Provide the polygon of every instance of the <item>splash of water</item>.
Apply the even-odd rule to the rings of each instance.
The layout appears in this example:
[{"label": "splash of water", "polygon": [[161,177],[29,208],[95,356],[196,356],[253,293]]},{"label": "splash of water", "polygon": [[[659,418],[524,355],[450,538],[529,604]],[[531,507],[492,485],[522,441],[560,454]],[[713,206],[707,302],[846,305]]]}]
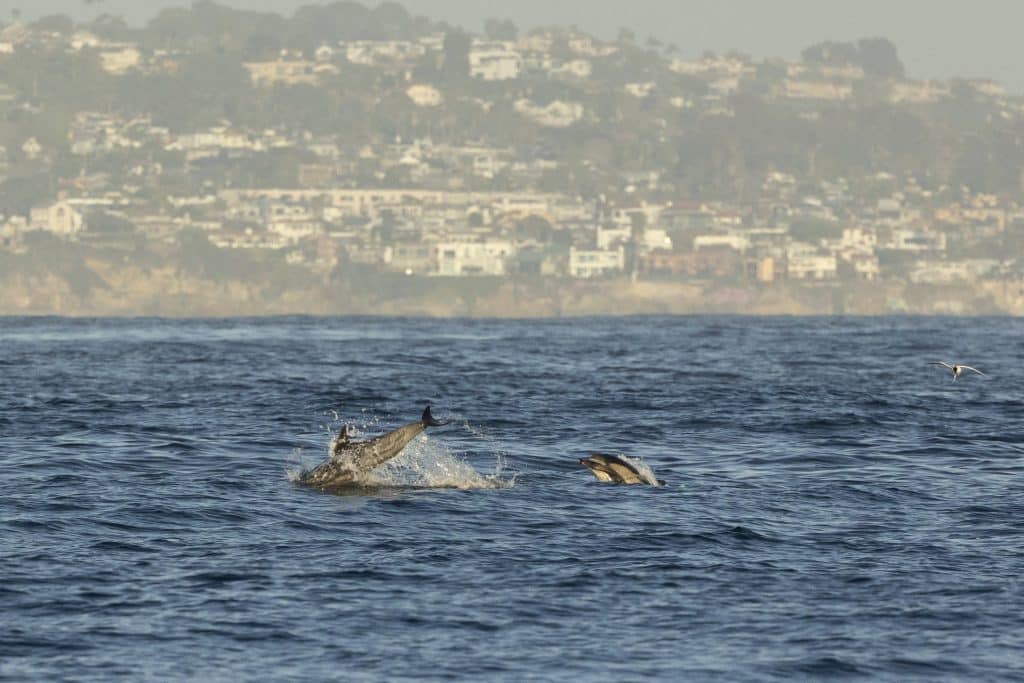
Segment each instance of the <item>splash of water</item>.
[{"label": "splash of water", "polygon": [[633,457],[622,454],[617,454],[624,460],[630,463],[636,469],[640,476],[653,486],[661,486],[661,484],[651,468],[639,457]]},{"label": "splash of water", "polygon": [[294,448],[286,462],[285,469],[285,473],[288,479],[294,483],[298,483],[301,479],[304,473],[313,468],[317,463],[308,457],[303,448]]},{"label": "splash of water", "polygon": [[[515,485],[516,473],[508,470],[504,453],[497,452],[493,474],[481,474],[472,465],[456,455],[445,446],[430,439],[428,435],[421,434],[408,444],[399,455],[384,463],[362,477],[360,484],[375,487],[487,489],[510,488]],[[349,437],[358,438],[369,433],[379,431],[380,419],[375,416],[366,416],[361,425],[339,420],[337,413],[332,411],[334,417],[333,424],[321,426],[330,434],[326,457],[330,457],[342,424],[347,424]],[[303,475],[321,462],[312,460],[300,447],[292,451],[286,469],[286,476],[293,482],[299,481]]]},{"label": "splash of water", "polygon": [[480,489],[511,488],[515,482],[515,476],[505,474],[504,459],[499,456],[493,473],[489,475],[480,474],[472,465],[455,455],[445,446],[432,440],[426,435],[419,435],[399,455],[378,467],[368,474],[364,480],[368,485],[441,488]]}]

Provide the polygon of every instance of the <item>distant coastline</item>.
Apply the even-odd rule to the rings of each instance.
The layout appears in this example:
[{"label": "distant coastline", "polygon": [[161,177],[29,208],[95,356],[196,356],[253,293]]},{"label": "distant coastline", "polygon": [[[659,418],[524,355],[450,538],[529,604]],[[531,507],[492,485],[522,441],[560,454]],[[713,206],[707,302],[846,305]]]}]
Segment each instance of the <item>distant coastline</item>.
[{"label": "distant coastline", "polygon": [[584,282],[563,278],[523,278],[395,277],[373,281],[339,280],[279,288],[260,281],[214,280],[182,275],[171,269],[153,269],[143,273],[133,268],[109,270],[84,295],[65,279],[53,273],[0,278],[0,315],[211,317],[242,317],[288,315],[349,315],[496,318],[549,318],[590,316],[718,314],[781,315],[1024,315],[1024,304],[999,282],[927,287],[889,283],[859,283],[854,285],[785,283],[758,286],[748,283],[726,284],[707,282],[652,281],[613,278]]},{"label": "distant coastline", "polygon": [[612,41],[557,25],[523,32],[509,20],[490,20],[477,35],[412,13],[391,2],[372,7],[353,2],[310,5],[288,17],[203,3],[164,12],[135,29],[110,18],[84,24],[62,15],[0,23],[0,314],[207,316],[309,314],[541,317],[659,313],[1020,315],[1024,306],[1024,99],[988,78],[921,80],[908,75],[894,44],[882,36],[808,44],[798,59],[754,58],[737,51],[684,58],[680,47],[622,32]]}]

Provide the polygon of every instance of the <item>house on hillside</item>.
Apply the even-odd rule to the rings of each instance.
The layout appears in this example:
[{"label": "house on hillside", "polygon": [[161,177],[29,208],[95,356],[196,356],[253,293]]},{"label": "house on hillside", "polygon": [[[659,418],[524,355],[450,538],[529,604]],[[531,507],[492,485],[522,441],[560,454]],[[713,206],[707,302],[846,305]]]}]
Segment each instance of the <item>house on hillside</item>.
[{"label": "house on hillside", "polygon": [[86,225],[83,214],[65,200],[60,200],[48,206],[33,208],[30,211],[28,229],[46,231],[65,237],[70,237],[85,231]]},{"label": "house on hillside", "polygon": [[790,279],[805,280],[823,280],[836,278],[838,273],[837,260],[835,255],[831,253],[824,253],[815,246],[807,243],[797,242],[790,245],[787,251],[787,274]]},{"label": "house on hillside", "polygon": [[287,85],[308,84],[313,85],[317,83],[320,73],[337,73],[337,68],[333,64],[302,60],[279,60],[260,62],[247,62],[243,64],[249,72],[252,83],[260,87],[271,87],[278,84]]},{"label": "house on hillside", "polygon": [[625,266],[625,247],[621,245],[614,249],[579,249],[570,246],[568,268],[569,274],[575,278],[589,278],[624,272]]},{"label": "house on hillside", "polygon": [[520,53],[504,42],[489,42],[479,41],[474,43],[469,53],[470,77],[487,81],[510,80],[518,77],[523,67],[523,59]]},{"label": "house on hillside", "polygon": [[361,40],[345,43],[345,52],[347,60],[352,63],[368,66],[378,66],[382,64],[399,62],[404,63],[414,63],[427,53],[427,48],[424,44],[407,41],[382,41]]},{"label": "house on hillside", "polygon": [[436,247],[437,274],[447,276],[481,275],[502,276],[507,273],[507,262],[515,256],[516,250],[512,242],[501,240],[491,240],[483,242],[455,241],[438,243]]}]

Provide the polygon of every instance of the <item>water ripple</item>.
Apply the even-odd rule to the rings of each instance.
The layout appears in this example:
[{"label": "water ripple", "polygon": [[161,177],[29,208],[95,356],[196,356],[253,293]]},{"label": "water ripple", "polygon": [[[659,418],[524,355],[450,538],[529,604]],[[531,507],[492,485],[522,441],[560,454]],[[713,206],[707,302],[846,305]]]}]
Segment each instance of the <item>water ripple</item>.
[{"label": "water ripple", "polygon": [[[1024,504],[1020,340],[1024,322],[1013,319],[756,319],[714,317],[507,321],[287,317],[268,320],[0,319],[0,569],[0,677],[18,680],[204,679],[501,680],[996,680],[1020,677]],[[320,462],[342,421],[370,436],[415,418],[428,398],[453,424],[430,432],[363,486],[330,494],[294,486],[288,475]],[[624,487],[598,483],[576,459],[592,451],[621,452],[643,460],[668,486]],[[955,382],[920,362],[932,355],[984,363],[992,377]]]}]

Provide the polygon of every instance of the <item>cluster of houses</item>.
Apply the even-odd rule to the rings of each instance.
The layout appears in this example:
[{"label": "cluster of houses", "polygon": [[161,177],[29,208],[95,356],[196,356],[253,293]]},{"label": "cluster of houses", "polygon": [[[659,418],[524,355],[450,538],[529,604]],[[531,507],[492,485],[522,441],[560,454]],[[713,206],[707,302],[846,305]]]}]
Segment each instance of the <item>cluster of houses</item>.
[{"label": "cluster of houses", "polygon": [[[319,136],[285,127],[249,131],[228,121],[198,130],[173,131],[145,115],[125,117],[116,112],[79,111],[68,129],[69,152],[85,162],[78,176],[62,179],[51,198],[22,215],[0,216],[0,250],[24,250],[26,233],[45,231],[69,240],[113,242],[98,228],[102,216],[115,216],[146,238],[172,242],[188,231],[201,231],[220,249],[282,250],[289,262],[325,270],[347,261],[405,274],[447,277],[558,275],[575,278],[628,277],[753,281],[757,282],[901,279],[918,284],[994,278],[1012,266],[996,245],[1024,226],[1024,209],[1006,198],[961,192],[955,198],[932,196],[909,179],[879,174],[878,184],[890,190],[869,200],[854,194],[845,180],[818,181],[813,190],[786,173],[767,172],[756,204],[666,200],[659,190],[660,169],[622,174],[614,199],[576,197],[543,191],[545,174],[558,171],[562,162],[539,151],[526,153],[476,140],[397,139],[352,147],[341,136]],[[319,84],[356,65],[401,73],[402,89],[413,105],[427,109],[442,106],[449,95],[440,85],[416,80],[415,65],[445,49],[445,35],[436,33],[409,40],[352,41],[321,46],[310,54],[283,49],[274,59],[243,63],[254,88]],[[512,40],[471,39],[467,56],[469,77],[489,83],[536,77],[587,84],[600,60],[613,57],[622,47],[571,31],[540,31]],[[300,150],[305,156],[292,186],[212,184],[193,196],[162,193],[160,153],[179,155],[187,170],[276,150]],[[0,57],[45,40],[73,52],[92,50],[110,75],[175,71],[180,55],[102,39],[86,31],[43,36],[15,22],[0,30]],[[705,83],[699,97],[676,93],[667,99],[673,107],[729,116],[729,96],[758,73],[759,64],[739,55],[710,55],[691,60],[663,59],[664,72]],[[778,61],[771,96],[811,102],[848,100],[865,76],[861,68]],[[540,127],[566,129],[594,114],[572,98],[537,101],[524,97],[514,100],[514,112]],[[948,84],[892,79],[886,81],[890,102],[929,103],[950,96]],[[92,161],[123,152],[137,153],[116,183],[107,172],[90,170]],[[654,78],[625,83],[621,92],[640,99],[651,97],[663,86]],[[976,92],[1019,110],[996,83],[974,81]],[[29,137],[19,150],[26,159],[46,160],[53,151]],[[0,103],[15,97],[0,78]]]},{"label": "cluster of houses", "polygon": [[[905,282],[935,284],[1000,277],[1015,264],[1013,254],[978,251],[983,244],[1001,244],[1006,235],[1024,230],[1024,208],[992,196],[977,194],[926,209],[908,187],[868,206],[857,205],[836,183],[822,189],[820,196],[789,196],[797,184],[793,178],[775,172],[767,178],[764,204],[752,208],[717,202],[618,203],[606,200],[585,201],[559,194],[376,188],[224,188],[205,195],[170,197],[158,207],[144,207],[117,191],[91,197],[67,196],[0,222],[0,249],[17,250],[25,233],[40,229],[69,240],[108,240],[109,236],[92,234],[89,217],[98,213],[123,217],[148,239],[173,242],[186,231],[202,231],[212,244],[224,249],[280,250],[291,264],[304,264],[313,270],[334,268],[343,260],[409,275],[458,277],[505,276],[631,277],[762,282],[900,279]],[[829,226],[828,234],[806,234],[805,225]],[[958,256],[957,248],[974,256]]]},{"label": "cluster of houses", "polygon": [[[439,92],[431,85],[415,82],[413,71],[424,59],[437,57],[445,48],[445,33],[434,32],[408,40],[359,40],[325,43],[310,52],[284,48],[274,57],[243,63],[254,86],[265,87],[306,84],[315,85],[343,71],[349,65],[358,65],[400,74],[409,82],[409,97],[420,106],[437,106]],[[868,78],[862,68],[852,65],[828,65],[772,59],[757,61],[739,54],[707,55],[693,60],[667,56],[661,63],[663,74],[679,74],[703,81],[708,90],[695,100],[675,93],[670,99],[677,108],[700,106],[712,113],[729,113],[727,96],[740,90],[743,83],[757,77],[760,65],[771,65],[780,75],[773,79],[772,95],[780,99],[839,102],[852,98],[858,84]],[[591,85],[597,61],[615,56],[620,50],[619,43],[602,41],[574,30],[548,29],[532,31],[512,41],[473,37],[467,53],[468,73],[474,79],[490,82],[512,81],[526,77],[540,77]],[[112,75],[167,73],[176,73],[185,55],[179,51],[105,39],[83,28],[68,34],[42,31],[16,21],[0,28],[0,56],[43,46],[78,53],[86,50],[96,55],[102,68]],[[948,82],[890,79],[885,85],[892,103],[933,103],[951,94]],[[623,91],[641,99],[653,95],[665,81],[650,71],[651,79],[622,84]],[[980,95],[998,98],[1007,95],[1003,85],[988,79],[966,80]],[[565,107],[583,106],[579,102],[565,101]],[[533,109],[524,105],[524,113]]]}]

